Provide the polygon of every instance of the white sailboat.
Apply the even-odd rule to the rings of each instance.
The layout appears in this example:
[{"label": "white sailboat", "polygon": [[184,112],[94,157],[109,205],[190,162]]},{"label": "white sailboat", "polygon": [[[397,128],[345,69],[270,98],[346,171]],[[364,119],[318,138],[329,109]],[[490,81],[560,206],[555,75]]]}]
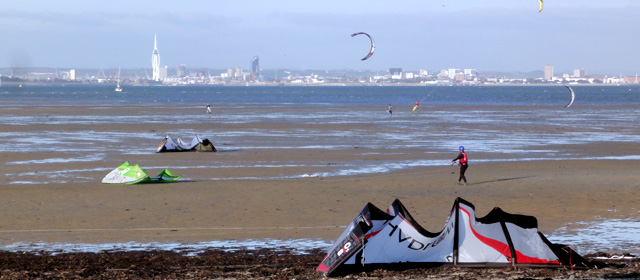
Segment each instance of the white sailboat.
[{"label": "white sailboat", "polygon": [[113,90],[116,92],[122,92],[123,89],[121,88],[120,83],[120,66],[118,72],[117,84],[115,89]]}]

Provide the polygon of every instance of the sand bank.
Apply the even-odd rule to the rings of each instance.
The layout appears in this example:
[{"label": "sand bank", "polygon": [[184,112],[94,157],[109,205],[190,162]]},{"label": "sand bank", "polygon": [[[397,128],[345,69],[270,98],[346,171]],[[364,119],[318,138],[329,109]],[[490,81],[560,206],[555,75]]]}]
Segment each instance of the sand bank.
[{"label": "sand bank", "polygon": [[[102,151],[26,151],[0,153],[3,172],[13,183],[0,183],[0,242],[67,242],[71,243],[140,242],[194,242],[218,240],[317,238],[333,241],[368,201],[384,209],[397,197],[428,231],[440,231],[456,197],[462,197],[475,205],[477,214],[481,216],[498,206],[507,212],[537,216],[541,232],[547,234],[567,224],[603,218],[637,218],[640,203],[639,160],[616,160],[628,154],[640,155],[638,144],[602,142],[553,147],[600,159],[519,161],[516,153],[508,162],[491,153],[470,151],[469,186],[457,186],[457,169],[447,164],[456,152],[431,151],[429,147],[398,149],[381,153],[381,149],[356,146],[338,150],[325,148],[249,150],[235,147],[233,143],[213,142],[220,152],[215,154],[199,153],[154,154],[155,148],[167,131],[198,131],[202,125],[175,123],[118,124],[118,118],[111,122],[59,124],[0,125],[0,131],[16,133],[58,133],[87,130],[124,135],[120,142],[100,144],[107,148]],[[332,163],[356,160],[375,161],[436,159],[445,163],[438,166],[420,166],[387,172],[345,176],[288,178],[282,174],[310,174],[332,168]],[[172,172],[184,177],[178,183],[128,186],[100,184],[103,176],[126,160],[139,164],[154,174],[162,167],[181,167]],[[285,132],[303,128],[319,132],[384,130],[371,124],[291,124],[285,120],[261,123],[210,123],[207,128],[217,131],[284,130],[281,141],[288,141]],[[165,115],[181,115],[185,109],[160,108],[130,109],[106,108],[96,112],[109,116],[147,114],[146,110]],[[52,107],[37,111],[44,118],[95,114],[96,110],[71,107]],[[140,139],[126,139],[127,133],[147,132],[150,138],[144,145],[148,148],[132,154],[110,153],[128,148],[124,144],[131,140],[141,147]],[[504,123],[492,129],[524,131],[530,128]],[[2,113],[18,116],[30,115],[18,109],[6,109]],[[52,175],[63,170],[84,170],[80,173],[68,172],[56,177]],[[539,131],[553,133],[557,128],[538,127]],[[243,162],[264,162],[264,165],[243,166]],[[86,160],[65,162],[70,156]],[[96,161],[90,157],[95,153],[102,154]],[[18,183],[24,173],[27,182]],[[214,161],[227,167],[211,166]],[[269,166],[270,162],[278,162],[277,168]],[[617,133],[613,125],[610,133]]]}]

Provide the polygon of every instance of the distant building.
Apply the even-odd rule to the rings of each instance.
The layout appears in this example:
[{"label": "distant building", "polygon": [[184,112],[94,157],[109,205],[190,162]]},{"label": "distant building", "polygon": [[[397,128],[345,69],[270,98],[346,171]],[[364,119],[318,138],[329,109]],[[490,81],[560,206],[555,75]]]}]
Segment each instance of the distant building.
[{"label": "distant building", "polygon": [[258,56],[254,56],[251,61],[251,80],[254,81],[255,81],[258,76],[259,78],[259,60]]},{"label": "distant building", "polygon": [[458,82],[465,81],[467,77],[467,75],[465,73],[459,72],[454,75],[454,80]]},{"label": "distant building", "polygon": [[442,69],[437,75],[437,79],[449,79],[448,70],[444,69]]},{"label": "distant building", "polygon": [[626,82],[624,77],[611,77],[605,76],[603,79],[603,83],[606,84],[618,84]]},{"label": "distant building", "polygon": [[472,77],[476,77],[477,76],[477,72],[476,69],[465,69],[463,70],[465,75]]},{"label": "distant building", "polygon": [[160,80],[160,72],[159,74],[160,68],[160,59],[159,52],[157,48],[156,40],[156,36],[154,34],[154,48],[152,54],[152,78],[155,82]]},{"label": "distant building", "polygon": [[454,79],[456,78],[456,75],[461,73],[460,70],[461,69],[457,69],[451,68],[452,69],[448,69],[448,78],[453,80]]},{"label": "distant building", "polygon": [[624,78],[624,82],[627,84],[639,84],[640,82],[638,75],[637,74],[634,76],[625,76]]},{"label": "distant building", "polygon": [[554,75],[554,69],[553,65],[545,65],[544,70],[544,80],[545,80],[549,81],[553,79]]},{"label": "distant building", "polygon": [[76,79],[76,73],[75,69],[70,69],[69,72],[69,78],[71,81],[75,81]]},{"label": "distant building", "polygon": [[243,74],[243,70],[242,67],[237,67],[235,71],[234,76],[236,78],[242,78]]},{"label": "distant building", "polygon": [[573,77],[578,78],[582,78],[586,77],[586,70],[584,69],[574,69],[574,72]]},{"label": "distant building", "polygon": [[168,76],[168,66],[162,66],[161,68],[160,66],[159,73],[159,78],[162,79],[166,79]]},{"label": "distant building", "polygon": [[389,74],[393,76],[398,76],[402,75],[402,68],[389,68]]},{"label": "distant building", "polygon": [[186,76],[186,65],[184,64],[182,64],[176,67],[176,76],[180,78],[181,78]]}]

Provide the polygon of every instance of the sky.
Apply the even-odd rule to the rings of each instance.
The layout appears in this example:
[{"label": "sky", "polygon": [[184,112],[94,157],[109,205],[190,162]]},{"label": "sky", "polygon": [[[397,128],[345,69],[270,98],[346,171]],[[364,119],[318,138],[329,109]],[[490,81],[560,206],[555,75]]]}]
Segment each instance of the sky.
[{"label": "sky", "polygon": [[[584,68],[589,73],[633,75],[640,71],[640,0],[545,0],[543,12],[538,12],[539,0],[423,0],[387,1],[335,0],[313,1],[285,0],[278,1],[250,0],[225,1],[125,0],[76,0],[54,1],[21,0],[3,2],[0,9],[0,67],[113,68],[150,68],[155,34],[161,63],[171,68],[181,64],[196,68],[222,69],[240,67],[249,69],[252,56],[259,56],[261,69],[340,69],[385,71],[393,67],[409,70],[437,70],[451,68],[474,68],[480,71],[527,71],[542,70],[547,63],[553,65],[556,73]],[[360,61],[369,52],[369,40],[363,36],[350,37],[354,32],[367,32],[375,39],[376,51],[368,60]]]}]

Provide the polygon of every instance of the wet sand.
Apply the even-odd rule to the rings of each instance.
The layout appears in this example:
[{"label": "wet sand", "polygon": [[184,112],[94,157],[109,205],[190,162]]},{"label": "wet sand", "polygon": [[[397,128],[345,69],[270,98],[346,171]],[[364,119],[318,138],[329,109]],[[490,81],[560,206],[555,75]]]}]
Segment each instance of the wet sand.
[{"label": "wet sand", "polygon": [[[475,204],[477,215],[483,216],[496,206],[510,213],[532,215],[538,219],[540,232],[547,234],[568,224],[603,218],[637,218],[640,204],[639,160],[615,160],[625,155],[640,155],[640,146],[635,143],[602,143],[578,144],[559,148],[579,152],[586,155],[613,157],[607,160],[553,160],[474,163],[474,159],[495,157],[494,155],[470,152],[470,166],[467,172],[468,186],[457,185],[457,169],[448,165],[407,169],[393,172],[347,176],[248,180],[216,179],[272,175],[273,169],[266,167],[213,169],[205,166],[213,158],[231,163],[248,161],[312,163],[316,165],[329,165],[333,162],[365,157],[369,160],[402,159],[433,159],[447,161],[456,156],[455,151],[426,153],[420,149],[409,149],[397,154],[377,154],[374,148],[369,155],[364,147],[336,150],[318,148],[299,150],[277,149],[245,150],[234,148],[233,143],[216,143],[219,153],[152,153],[162,139],[148,139],[149,153],[116,156],[105,150],[105,159],[99,161],[26,164],[5,164],[11,162],[71,157],[84,153],[16,151],[0,153],[0,162],[4,173],[15,177],[24,172],[52,172],[69,169],[97,169],[82,173],[83,179],[74,179],[73,173],[60,175],[67,178],[65,183],[47,183],[49,176],[29,176],[41,181],[28,184],[0,184],[0,243],[7,244],[18,242],[79,243],[138,242],[170,242],[189,243],[215,240],[276,239],[321,239],[333,242],[368,201],[384,209],[398,197],[426,230],[441,231],[456,196]],[[67,131],[86,130],[123,133],[145,131],[158,134],[177,129],[198,129],[198,125],[165,124],[123,125],[106,123],[87,124],[27,125],[0,125],[0,132],[21,132],[44,131],[55,133]],[[165,166],[183,178],[178,183],[139,185],[105,185],[100,182],[107,173],[126,160],[145,166]],[[297,129],[281,123],[213,124],[216,129]],[[51,107],[37,111],[45,118],[57,115],[91,115],[90,109],[71,107]],[[164,111],[168,114],[179,115],[181,110],[168,108],[128,109],[101,109],[100,113],[114,116],[144,114],[144,110]],[[313,130],[338,130],[377,129],[368,124],[314,125]],[[322,167],[296,166],[282,168],[302,174]],[[1,112],[7,115],[30,115],[20,109],[6,109]],[[526,128],[501,124],[504,130],[526,130]],[[108,149],[126,149],[126,146],[113,145]],[[188,166],[178,170],[172,170],[171,166]],[[151,176],[161,169],[148,169]]]},{"label": "wet sand", "polygon": [[[456,185],[450,168],[425,168],[402,172],[341,178],[311,178],[272,180],[206,181],[185,181],[172,184],[157,184],[126,186],[95,183],[86,184],[6,185],[0,188],[0,241],[4,243],[19,242],[73,242],[91,243],[114,242],[197,242],[214,240],[274,238],[278,239],[307,238],[336,239],[343,229],[338,227],[349,223],[368,201],[384,209],[398,197],[427,230],[440,232],[455,198],[459,196],[473,203],[480,217],[496,206],[510,213],[533,215],[538,218],[540,231],[548,233],[571,222],[589,221],[595,218],[618,218],[637,217],[640,193],[637,181],[640,164],[634,161],[546,161],[538,162],[470,165],[467,175],[471,183],[467,186]],[[208,170],[184,170],[181,175],[206,177]],[[105,172],[96,172],[98,178]]]}]

